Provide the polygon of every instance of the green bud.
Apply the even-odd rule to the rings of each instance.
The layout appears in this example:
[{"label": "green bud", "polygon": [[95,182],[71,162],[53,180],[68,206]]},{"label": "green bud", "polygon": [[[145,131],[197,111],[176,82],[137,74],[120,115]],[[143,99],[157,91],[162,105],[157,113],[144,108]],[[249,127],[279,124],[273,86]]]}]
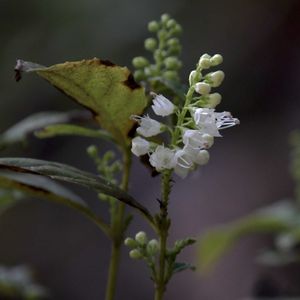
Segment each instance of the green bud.
[{"label": "green bud", "polygon": [[131,248],[135,248],[139,246],[138,245],[137,241],[132,238],[129,237],[125,239],[124,244],[129,247]]},{"label": "green bud", "polygon": [[177,47],[180,43],[178,38],[172,38],[167,41],[167,45],[170,47]]},{"label": "green bud", "polygon": [[157,240],[156,239],[152,239],[152,241],[151,239],[147,245],[147,253],[152,256],[156,254],[157,254],[157,253],[159,249],[159,244]]},{"label": "green bud", "polygon": [[154,52],[153,56],[155,60],[162,60],[163,58],[163,54],[161,50],[160,49],[156,49]]},{"label": "green bud", "polygon": [[146,50],[150,51],[154,51],[157,47],[157,40],[153,38],[147,38],[144,43],[144,46]]},{"label": "green bud", "polygon": [[164,25],[165,24],[170,20],[170,16],[167,14],[163,14],[161,17],[161,21]]},{"label": "green bud", "polygon": [[137,70],[134,72],[134,76],[135,80],[139,82],[140,81],[144,80],[146,78],[145,74],[143,70]]},{"label": "green bud", "polygon": [[98,155],[98,150],[96,146],[95,145],[91,145],[87,148],[87,152],[89,156],[93,157],[97,157]]},{"label": "green bud", "polygon": [[173,19],[169,19],[166,24],[166,27],[169,28],[175,27],[177,24],[177,22]]},{"label": "green bud", "polygon": [[149,61],[144,57],[141,56],[133,58],[132,63],[135,68],[143,68],[149,65]]},{"label": "green bud", "polygon": [[172,34],[176,35],[180,35],[182,33],[182,29],[181,25],[177,24],[176,24],[172,30]]},{"label": "green bud", "polygon": [[146,233],[142,231],[141,231],[137,233],[135,237],[135,240],[141,245],[145,245],[147,243],[148,239]]},{"label": "green bud", "polygon": [[151,66],[145,68],[145,75],[148,77],[153,77],[158,75],[158,70],[156,66],[155,65],[151,65]]},{"label": "green bud", "polygon": [[164,78],[171,81],[175,81],[179,79],[178,74],[176,71],[169,70],[167,71],[162,74],[163,78]]},{"label": "green bud", "polygon": [[167,57],[164,61],[164,63],[167,69],[172,70],[176,70],[180,68],[182,64],[177,57],[173,56],[169,57]]},{"label": "green bud", "polygon": [[103,156],[103,160],[107,162],[108,162],[115,158],[115,153],[112,151],[107,151]]},{"label": "green bud", "polygon": [[216,66],[222,63],[223,62],[223,58],[222,55],[218,54],[213,55],[210,59],[210,61],[212,66]]},{"label": "green bud", "polygon": [[134,249],[129,252],[129,256],[133,259],[141,259],[143,256],[139,250],[138,249]]},{"label": "green bud", "polygon": [[159,30],[159,26],[160,27],[158,22],[156,21],[152,21],[148,23],[148,30],[151,32],[157,32]]},{"label": "green bud", "polygon": [[167,35],[167,31],[165,30],[160,30],[158,33],[158,38],[161,39],[166,39]]}]

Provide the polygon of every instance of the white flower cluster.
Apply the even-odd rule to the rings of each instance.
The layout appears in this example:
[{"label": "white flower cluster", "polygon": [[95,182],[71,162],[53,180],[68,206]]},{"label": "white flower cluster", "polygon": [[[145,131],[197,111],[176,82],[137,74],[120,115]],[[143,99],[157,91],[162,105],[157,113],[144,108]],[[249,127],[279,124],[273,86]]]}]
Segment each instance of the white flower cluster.
[{"label": "white flower cluster", "polygon": [[200,57],[196,71],[192,71],[189,78],[190,84],[190,91],[197,93],[197,97],[192,97],[186,102],[184,107],[180,110],[169,100],[163,96],[154,94],[152,109],[156,115],[164,117],[172,114],[176,112],[178,117],[178,121],[172,133],[172,139],[173,143],[168,148],[163,145],[158,145],[145,139],[159,134],[168,129],[167,126],[147,116],[142,117],[138,116],[131,117],[140,124],[136,131],[140,136],[135,137],[132,141],[132,152],[137,156],[148,154],[150,163],[158,172],[173,169],[176,174],[183,178],[187,176],[190,171],[195,169],[199,166],[206,164],[209,159],[209,153],[207,150],[214,144],[214,137],[221,137],[220,130],[239,124],[238,119],[232,117],[229,112],[215,112],[215,106],[221,102],[221,95],[217,93],[210,94],[211,89],[220,85],[224,78],[224,73],[220,71],[209,73],[203,77],[201,71],[217,65],[222,62],[222,56],[218,54],[212,57],[206,54]]}]

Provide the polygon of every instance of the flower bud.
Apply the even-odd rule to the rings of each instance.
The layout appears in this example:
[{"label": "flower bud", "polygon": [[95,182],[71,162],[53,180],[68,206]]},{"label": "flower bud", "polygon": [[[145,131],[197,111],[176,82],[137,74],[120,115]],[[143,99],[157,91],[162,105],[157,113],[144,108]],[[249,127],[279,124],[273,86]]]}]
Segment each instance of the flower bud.
[{"label": "flower bud", "polygon": [[219,93],[213,93],[209,95],[208,96],[208,102],[206,106],[205,104],[205,107],[210,108],[214,108],[219,104],[220,104],[222,97]]},{"label": "flower bud", "polygon": [[197,82],[195,85],[195,91],[200,94],[202,95],[206,95],[210,93],[211,87],[210,85],[204,82]]},{"label": "flower bud", "polygon": [[199,67],[202,69],[209,69],[211,67],[211,63],[210,59],[205,57],[201,57],[199,61]]},{"label": "flower bud", "polygon": [[134,249],[129,252],[129,256],[133,259],[141,259],[143,256],[141,252],[137,249]]},{"label": "flower bud", "polygon": [[216,66],[222,63],[223,62],[223,58],[222,55],[218,54],[215,54],[214,56],[210,58],[210,61],[212,66]]},{"label": "flower bud", "polygon": [[146,78],[145,73],[143,70],[136,70],[134,73],[134,79],[137,81],[141,81],[145,79]]},{"label": "flower bud", "polygon": [[157,33],[159,39],[163,39],[162,40],[167,38],[168,34],[168,32],[167,31],[162,29],[162,30],[159,31],[158,34]]},{"label": "flower bud", "polygon": [[166,27],[169,28],[175,27],[177,23],[174,19],[169,19],[166,24]]},{"label": "flower bud", "polygon": [[182,28],[180,24],[176,24],[172,30],[172,33],[175,35],[180,35],[182,32]]},{"label": "flower bud", "polygon": [[204,165],[208,163],[210,156],[208,151],[206,150],[200,150],[197,154],[195,158],[194,156],[194,162],[199,165]]},{"label": "flower bud", "polygon": [[145,245],[147,243],[148,239],[146,233],[142,231],[141,231],[137,233],[135,237],[135,240],[141,245]]},{"label": "flower bud", "polygon": [[132,248],[136,248],[138,245],[138,243],[133,239],[129,237],[125,239],[124,244],[129,247]]},{"label": "flower bud", "polygon": [[139,157],[139,156],[144,155],[148,153],[150,148],[150,143],[146,140],[140,137],[136,137],[132,139],[132,143],[131,152],[134,154]]},{"label": "flower bud", "polygon": [[225,77],[225,75],[223,71],[220,70],[209,74],[209,76],[208,77],[211,82],[211,86],[213,87],[217,87],[220,86],[223,81]]},{"label": "flower bud", "polygon": [[149,65],[149,61],[144,57],[141,56],[133,58],[132,63],[135,68],[143,68]]},{"label": "flower bud", "polygon": [[96,146],[95,145],[91,145],[87,148],[87,152],[90,157],[97,157],[98,155],[98,151]]},{"label": "flower bud", "polygon": [[171,56],[172,57],[167,57],[164,61],[164,63],[167,69],[174,70],[176,70],[180,68],[181,67],[181,63],[177,57]]},{"label": "flower bud", "polygon": [[152,256],[153,256],[158,253],[159,248],[159,244],[157,240],[155,239],[153,239],[149,241],[147,245],[147,253]]},{"label": "flower bud", "polygon": [[144,43],[144,46],[146,50],[150,51],[154,51],[157,47],[157,40],[153,38],[147,38]]},{"label": "flower bud", "polygon": [[156,21],[152,21],[148,23],[148,30],[151,32],[157,32],[159,30],[159,26],[160,27],[158,22]]},{"label": "flower bud", "polygon": [[161,15],[161,20],[163,24],[165,24],[170,20],[170,16],[168,14],[165,14]]},{"label": "flower bud", "polygon": [[180,45],[179,39],[177,38],[172,38],[167,41],[167,45],[170,47],[174,47]]},{"label": "flower bud", "polygon": [[202,73],[195,71],[197,70],[193,70],[193,72],[192,70],[189,76],[189,82],[190,86],[191,86],[200,80],[201,80],[202,75],[200,74]]},{"label": "flower bud", "polygon": [[179,79],[178,74],[176,71],[169,70],[164,72],[163,71],[162,77],[166,79],[171,81],[175,81]]}]

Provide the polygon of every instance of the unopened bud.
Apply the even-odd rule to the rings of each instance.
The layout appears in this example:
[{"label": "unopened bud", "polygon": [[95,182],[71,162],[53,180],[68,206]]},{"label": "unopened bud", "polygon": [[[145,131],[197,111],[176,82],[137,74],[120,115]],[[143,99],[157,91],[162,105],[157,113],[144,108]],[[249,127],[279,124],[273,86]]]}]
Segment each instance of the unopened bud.
[{"label": "unopened bud", "polygon": [[157,32],[159,29],[159,25],[157,21],[152,21],[148,23],[148,30],[151,32]]},{"label": "unopened bud", "polygon": [[202,95],[206,95],[210,93],[211,87],[210,85],[204,82],[197,82],[195,85],[195,91],[200,94]]},{"label": "unopened bud", "polygon": [[223,81],[225,77],[225,75],[223,71],[220,70],[209,74],[209,78],[211,82],[211,86],[213,87],[217,87],[220,86]]},{"label": "unopened bud", "polygon": [[167,69],[174,70],[176,70],[180,68],[181,67],[181,63],[178,59],[177,57],[167,57],[164,61],[164,63]]},{"label": "unopened bud", "polygon": [[149,65],[149,61],[144,57],[141,56],[133,58],[132,63],[135,68],[143,68]]},{"label": "unopened bud", "polygon": [[159,248],[159,244],[157,240],[156,239],[152,239],[152,241],[151,239],[147,245],[147,252],[148,254],[153,256],[154,255],[158,252]]},{"label": "unopened bud", "polygon": [[194,162],[199,165],[204,165],[208,163],[210,156],[208,151],[206,150],[200,150],[197,154],[195,158],[194,157]]},{"label": "unopened bud", "polygon": [[132,248],[136,248],[138,245],[137,241],[132,238],[129,237],[125,239],[124,244],[129,247]]},{"label": "unopened bud", "polygon": [[135,237],[135,240],[141,245],[145,245],[147,243],[148,239],[146,233],[142,231],[141,231],[137,233]]},{"label": "unopened bud", "polygon": [[153,51],[157,48],[157,40],[153,38],[147,38],[144,43],[144,46],[146,50]]},{"label": "unopened bud", "polygon": [[133,259],[141,259],[143,256],[139,250],[138,249],[134,249],[129,252],[129,256]]},{"label": "unopened bud", "polygon": [[210,108],[214,108],[219,104],[220,104],[222,97],[219,93],[213,93],[207,96],[209,96],[209,97],[207,105],[204,107]]},{"label": "unopened bud", "polygon": [[216,66],[222,63],[223,62],[223,58],[222,55],[218,54],[215,54],[214,56],[210,58],[210,61],[212,66]]},{"label": "unopened bud", "polygon": [[203,57],[205,58],[200,58],[199,63],[199,67],[202,69],[209,69],[211,66],[211,62],[209,58],[207,58]]}]

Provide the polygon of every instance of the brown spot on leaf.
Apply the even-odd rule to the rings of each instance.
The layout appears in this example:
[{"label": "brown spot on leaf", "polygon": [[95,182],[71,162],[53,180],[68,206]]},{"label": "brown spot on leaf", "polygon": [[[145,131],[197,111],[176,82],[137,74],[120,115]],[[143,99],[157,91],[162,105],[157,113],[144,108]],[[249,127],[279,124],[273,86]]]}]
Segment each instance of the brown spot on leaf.
[{"label": "brown spot on leaf", "polygon": [[108,60],[100,60],[100,62],[101,64],[109,67],[113,67],[117,65]]},{"label": "brown spot on leaf", "polygon": [[140,85],[137,83],[136,82],[134,79],[133,75],[131,74],[130,73],[126,81],[123,82],[124,84],[125,85],[131,89],[133,90],[136,89],[140,88]]}]

